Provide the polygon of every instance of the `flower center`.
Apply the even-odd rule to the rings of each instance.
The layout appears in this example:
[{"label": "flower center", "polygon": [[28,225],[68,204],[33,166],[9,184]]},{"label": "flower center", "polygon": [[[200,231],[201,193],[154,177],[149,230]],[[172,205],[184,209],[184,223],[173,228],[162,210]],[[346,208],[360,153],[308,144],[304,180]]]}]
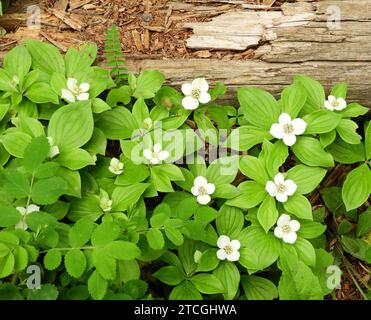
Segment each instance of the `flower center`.
[{"label": "flower center", "polygon": [[233,253],[234,250],[232,246],[228,245],[224,248],[224,251],[227,252],[225,253],[229,255]]},{"label": "flower center", "polygon": [[277,192],[281,194],[285,193],[287,189],[285,185],[284,184],[281,184],[277,185]]},{"label": "flower center", "polygon": [[199,190],[199,195],[204,195],[208,194],[205,186],[201,186],[200,188],[199,186],[198,192]]},{"label": "flower center", "polygon": [[340,104],[338,100],[336,100],[332,102],[332,104],[334,107],[338,107]]},{"label": "flower center", "polygon": [[20,81],[20,80],[15,74],[12,79],[11,83],[14,87],[18,85]]},{"label": "flower center", "polygon": [[283,131],[287,134],[289,134],[293,133],[294,129],[293,125],[291,123],[287,123],[289,124],[285,124],[283,127]]},{"label": "flower center", "polygon": [[77,84],[76,84],[73,89],[73,92],[76,96],[81,94],[82,92],[82,91],[79,85]]},{"label": "flower center", "polygon": [[159,152],[153,151],[153,156],[151,157],[158,159],[159,157]]},{"label": "flower center", "polygon": [[283,226],[282,229],[283,233],[287,234],[291,232],[292,231],[291,227],[287,224]]},{"label": "flower center", "polygon": [[199,99],[201,95],[201,91],[198,89],[193,89],[191,93],[191,96],[195,99]]}]

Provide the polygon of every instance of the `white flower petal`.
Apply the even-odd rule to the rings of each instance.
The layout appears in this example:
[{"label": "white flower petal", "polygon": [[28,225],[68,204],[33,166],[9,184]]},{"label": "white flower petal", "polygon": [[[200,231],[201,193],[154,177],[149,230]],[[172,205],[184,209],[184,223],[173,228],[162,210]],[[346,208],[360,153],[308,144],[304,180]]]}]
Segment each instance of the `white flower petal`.
[{"label": "white flower petal", "polygon": [[220,260],[225,260],[227,256],[225,250],[223,249],[219,249],[217,252],[217,258]]},{"label": "white flower petal", "polygon": [[230,246],[235,250],[239,250],[241,246],[240,241],[238,240],[233,240],[230,242]]},{"label": "white flower petal", "polygon": [[204,104],[208,103],[211,99],[211,98],[210,94],[206,92],[202,92],[198,100],[199,100],[199,102]]},{"label": "white flower petal", "polygon": [[153,150],[155,153],[159,153],[162,149],[162,147],[160,143],[156,143],[153,147]]},{"label": "white flower petal", "polygon": [[67,87],[70,91],[74,92],[77,84],[77,79],[73,78],[68,78],[67,81]]},{"label": "white flower petal", "polygon": [[208,195],[198,195],[197,198],[198,203],[202,205],[206,205],[207,204],[211,201],[211,197]]},{"label": "white flower petal", "polygon": [[24,220],[23,219],[15,225],[15,229],[19,229],[24,230],[24,231],[28,229],[28,226]]},{"label": "white flower petal", "polygon": [[206,186],[206,191],[209,195],[214,193],[215,189],[215,185],[211,183],[208,183]]},{"label": "white flower petal", "polygon": [[278,139],[282,139],[284,137],[284,133],[280,124],[276,123],[272,125],[270,130],[270,134],[274,137]]},{"label": "white flower petal", "polygon": [[265,189],[270,195],[270,196],[274,197],[276,194],[276,186],[274,182],[270,181],[269,180],[266,184]]},{"label": "white flower petal", "polygon": [[150,162],[155,165],[158,164],[159,164],[160,160],[157,158],[152,158],[151,157]]},{"label": "white flower petal", "polygon": [[303,120],[299,118],[297,118],[292,121],[293,128],[294,126],[294,132],[292,132],[296,135],[300,135],[304,133],[307,126],[306,122]]},{"label": "white flower petal", "polygon": [[182,91],[185,96],[190,96],[192,92],[192,84],[190,83],[184,83],[181,88]]},{"label": "white flower petal", "polygon": [[227,254],[227,260],[233,262],[238,261],[240,257],[240,255],[239,251],[235,251],[230,254]]},{"label": "white flower petal", "polygon": [[297,190],[297,186],[294,182],[293,180],[287,179],[289,180],[285,180],[284,184],[286,187],[286,194],[289,196],[293,195],[296,191]]},{"label": "white flower petal", "polygon": [[275,195],[277,201],[282,202],[282,203],[287,201],[288,197],[286,194],[277,193],[276,196]]},{"label": "white flower petal", "polygon": [[331,103],[335,102],[337,99],[335,96],[331,95],[328,96],[328,101]]},{"label": "white flower petal", "polygon": [[40,208],[39,206],[32,204],[28,206],[27,205],[26,212],[27,210],[27,214],[34,212],[38,212]]},{"label": "white flower petal", "polygon": [[289,124],[291,123],[291,119],[290,115],[286,113],[282,113],[279,117],[278,122],[282,125]]},{"label": "white flower petal", "polygon": [[119,159],[118,159],[114,157],[113,157],[110,162],[110,165],[113,166],[117,166],[119,163]]},{"label": "white flower petal", "polygon": [[231,242],[229,237],[225,235],[221,235],[221,237],[220,235],[217,241],[217,246],[220,248],[224,248],[231,243]]},{"label": "white flower petal", "polygon": [[277,185],[279,185],[283,183],[285,179],[284,180],[284,175],[281,173],[277,173],[274,178],[274,183]]},{"label": "white flower petal", "polygon": [[277,225],[278,227],[282,227],[290,222],[290,216],[286,214],[282,214],[278,219],[277,221]]},{"label": "white flower petal", "polygon": [[89,93],[82,93],[80,94],[76,97],[78,101],[82,101],[89,100]]},{"label": "white flower petal", "polygon": [[147,160],[151,160],[152,158],[152,151],[148,149],[144,149],[146,150],[143,150],[143,155]]},{"label": "white flower petal", "polygon": [[332,103],[330,101],[326,100],[324,104],[324,107],[329,110],[333,111],[334,109]]},{"label": "white flower petal", "polygon": [[337,101],[339,105],[336,107],[334,107],[334,109],[339,111],[345,109],[347,107],[347,103],[344,98],[338,98]]},{"label": "white flower petal", "polygon": [[169,156],[170,155],[168,151],[164,150],[160,152],[159,155],[159,160],[163,161],[167,159]]},{"label": "white flower petal", "polygon": [[21,214],[22,215],[24,216],[25,215],[27,211],[26,208],[22,207],[16,207],[16,208]]},{"label": "white flower petal", "polygon": [[202,176],[197,176],[194,181],[194,186],[199,187],[206,186],[208,182],[206,178]]},{"label": "white flower petal", "polygon": [[288,224],[293,232],[296,232],[300,230],[300,223],[296,220],[291,220]]},{"label": "white flower petal", "polygon": [[60,153],[59,147],[57,146],[53,146],[50,148],[49,155],[48,153],[49,158],[52,158],[56,156]]},{"label": "white flower petal", "polygon": [[274,235],[278,238],[282,238],[284,234],[282,228],[280,227],[276,227],[274,230]]},{"label": "white flower petal", "polygon": [[198,196],[199,194],[199,188],[197,186],[193,186],[191,189],[191,193],[195,196]]},{"label": "white flower petal", "polygon": [[183,97],[182,103],[183,107],[188,110],[196,110],[199,105],[199,104],[198,100],[193,98],[189,96],[188,96],[184,98]]},{"label": "white flower petal", "polygon": [[291,146],[295,144],[296,140],[296,135],[294,134],[288,134],[283,137],[283,141],[287,146]]},{"label": "white flower petal", "polygon": [[72,102],[72,103],[76,101],[76,99],[73,93],[70,91],[66,89],[62,89],[61,92],[61,98],[67,101],[68,102]]},{"label": "white flower petal", "polygon": [[79,85],[81,91],[85,93],[89,91],[90,87],[89,83],[81,83],[80,86]]},{"label": "white flower petal", "polygon": [[295,232],[291,232],[287,234],[284,234],[283,239],[284,242],[287,243],[292,244],[296,242],[297,238],[297,234]]},{"label": "white flower petal", "polygon": [[192,85],[193,89],[198,89],[202,92],[207,92],[209,90],[209,86],[205,78],[197,78],[193,80]]}]

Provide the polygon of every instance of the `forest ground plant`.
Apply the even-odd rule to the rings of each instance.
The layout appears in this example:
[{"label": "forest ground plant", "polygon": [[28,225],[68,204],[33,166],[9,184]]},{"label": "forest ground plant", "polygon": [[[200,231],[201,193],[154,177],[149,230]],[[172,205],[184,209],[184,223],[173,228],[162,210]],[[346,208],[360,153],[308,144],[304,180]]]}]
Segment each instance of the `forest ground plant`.
[{"label": "forest ground plant", "polygon": [[[107,36],[109,62],[112,72],[93,65],[97,52],[95,44],[86,44],[78,50],[71,47],[64,56],[53,46],[32,39],[8,52],[0,72],[0,299],[248,299],[322,299],[332,293],[340,283],[339,276],[335,286],[328,285],[331,275],[325,270],[335,270],[344,257],[351,255],[367,265],[371,262],[371,212],[369,206],[371,187],[371,123],[351,120],[366,114],[368,109],[356,103],[347,103],[345,83],[336,84],[327,97],[323,88],[316,80],[300,75],[284,90],[278,100],[269,93],[257,88],[240,88],[237,93],[239,107],[218,104],[217,98],[227,91],[223,84],[209,85],[203,74],[190,83],[185,80],[181,91],[164,84],[165,78],[158,70],[144,70],[138,75],[128,73],[123,66],[114,28]],[[321,185],[338,166],[345,166],[349,172],[343,185]],[[28,288],[26,268],[35,265],[42,272],[40,289]],[[359,289],[365,299],[370,297],[368,283],[359,283]],[[328,244],[333,237],[338,241],[339,252],[330,250]],[[311,203],[312,196],[319,191],[324,202]]]}]

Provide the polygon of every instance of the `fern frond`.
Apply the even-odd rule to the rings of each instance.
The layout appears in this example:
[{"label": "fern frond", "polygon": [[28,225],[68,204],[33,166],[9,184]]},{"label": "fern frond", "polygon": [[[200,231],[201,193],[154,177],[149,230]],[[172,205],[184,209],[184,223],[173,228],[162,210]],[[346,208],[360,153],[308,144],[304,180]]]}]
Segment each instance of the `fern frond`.
[{"label": "fern frond", "polygon": [[105,43],[105,55],[107,66],[111,68],[111,75],[115,80],[116,84],[117,84],[127,79],[128,69],[124,66],[126,63],[124,55],[122,52],[121,47],[119,33],[119,28],[114,24],[109,28],[108,28],[106,32]]}]

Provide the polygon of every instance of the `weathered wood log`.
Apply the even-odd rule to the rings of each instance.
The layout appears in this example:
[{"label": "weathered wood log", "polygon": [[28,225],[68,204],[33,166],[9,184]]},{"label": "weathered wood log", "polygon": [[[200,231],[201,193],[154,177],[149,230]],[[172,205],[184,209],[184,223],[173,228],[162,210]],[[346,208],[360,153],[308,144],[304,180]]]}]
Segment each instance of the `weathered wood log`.
[{"label": "weathered wood log", "polygon": [[[319,1],[301,0],[295,3],[287,3],[273,10],[250,9],[244,8],[247,1],[195,0],[171,3],[173,16],[183,10],[200,15],[207,11],[208,17],[213,10],[212,2],[230,3],[218,7],[205,22],[185,23],[183,28],[192,30],[193,34],[187,40],[188,49],[215,50],[221,49],[234,50],[226,59],[174,59],[160,58],[156,55],[146,55],[140,54],[136,57],[131,55],[127,57],[127,64],[130,70],[138,72],[143,69],[158,69],[166,75],[169,83],[176,85],[200,75],[207,77],[212,82],[223,81],[230,89],[223,99],[235,102],[235,89],[241,86],[255,86],[263,88],[276,94],[292,81],[292,76],[296,74],[304,74],[314,77],[328,88],[337,82],[346,81],[349,85],[349,100],[356,101],[371,107],[371,0],[325,0]],[[70,46],[77,46],[82,42],[74,36],[74,31],[52,14],[42,14],[42,24],[59,25],[59,33],[53,33],[52,39],[62,50]],[[21,13],[15,22],[21,24],[20,32],[14,33],[20,35],[16,40],[30,36],[47,39],[47,34],[37,34],[37,30],[31,31],[24,27],[25,18]],[[238,60],[246,49],[249,53],[249,59]],[[12,22],[6,14],[0,21]],[[228,5],[231,3],[241,3],[239,7]],[[1,56],[8,48],[3,46]],[[102,57],[99,64],[104,65]]]},{"label": "weathered wood log", "polygon": [[[256,86],[277,93],[290,83],[294,74],[304,74],[314,77],[328,88],[337,82],[346,81],[349,85],[349,100],[357,101],[371,107],[371,0],[351,0],[311,2],[288,3],[283,5],[280,12],[247,10],[227,13],[217,16],[209,22],[184,25],[195,32],[188,40],[188,47],[196,48],[219,49],[219,48],[244,50],[252,46],[255,50],[253,59],[237,61],[231,60],[221,61],[213,59],[169,60],[148,60],[128,61],[129,68],[136,71],[149,68],[158,69],[164,72],[169,82],[178,85],[185,80],[202,74],[212,81],[222,81],[231,89],[225,100],[231,100],[236,88],[242,86]],[[332,21],[331,14],[339,14],[340,21]]]}]

